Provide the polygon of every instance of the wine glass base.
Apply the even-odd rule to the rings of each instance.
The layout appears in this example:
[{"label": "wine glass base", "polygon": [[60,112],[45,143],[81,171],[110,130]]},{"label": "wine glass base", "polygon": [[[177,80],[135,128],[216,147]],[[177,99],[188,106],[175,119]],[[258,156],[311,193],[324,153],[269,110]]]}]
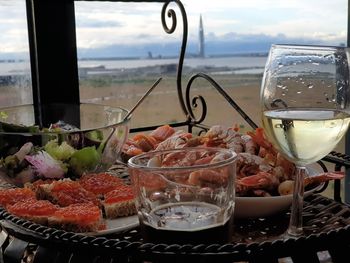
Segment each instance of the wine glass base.
[{"label": "wine glass base", "polygon": [[298,237],[302,235],[303,233],[303,229],[301,228],[299,228],[291,226],[287,229],[286,233],[288,236],[293,237]]}]

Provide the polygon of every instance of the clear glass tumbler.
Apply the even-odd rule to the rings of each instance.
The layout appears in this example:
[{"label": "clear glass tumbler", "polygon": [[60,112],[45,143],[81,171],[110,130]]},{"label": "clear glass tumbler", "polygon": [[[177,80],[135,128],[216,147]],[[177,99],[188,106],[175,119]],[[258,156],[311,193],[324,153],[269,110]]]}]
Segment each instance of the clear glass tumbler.
[{"label": "clear glass tumbler", "polygon": [[145,242],[174,244],[213,243],[226,243],[231,242],[235,197],[236,155],[232,150],[217,148],[203,148],[198,147],[149,152],[132,158],[127,162],[136,198],[136,205],[142,233]]}]

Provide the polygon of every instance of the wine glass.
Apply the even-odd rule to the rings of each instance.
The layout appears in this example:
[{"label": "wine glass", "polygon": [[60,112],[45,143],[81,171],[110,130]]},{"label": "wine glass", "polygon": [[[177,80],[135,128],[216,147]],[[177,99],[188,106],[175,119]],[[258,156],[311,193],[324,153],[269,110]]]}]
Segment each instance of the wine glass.
[{"label": "wine glass", "polygon": [[262,82],[260,97],[263,127],[268,138],[284,157],[296,165],[296,171],[290,220],[287,232],[288,236],[298,236],[303,233],[302,224],[302,217],[304,186],[304,178],[307,174],[306,166],[323,158],[336,146],[348,129],[350,118],[350,97],[349,78],[348,49],[343,47],[308,46],[292,45],[272,45],[266,65]]}]

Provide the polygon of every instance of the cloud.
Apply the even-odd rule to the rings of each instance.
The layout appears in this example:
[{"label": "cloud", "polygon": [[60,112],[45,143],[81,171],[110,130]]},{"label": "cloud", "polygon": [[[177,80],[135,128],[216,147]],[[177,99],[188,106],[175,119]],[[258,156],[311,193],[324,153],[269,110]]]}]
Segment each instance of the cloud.
[{"label": "cloud", "polygon": [[[278,40],[312,41],[314,43],[320,43],[337,44],[341,42],[345,43],[347,32],[347,0],[341,0],[251,0],[219,0],[215,1],[207,0],[200,1],[190,0],[182,0],[187,12],[188,19],[189,47],[198,41],[199,14],[203,15],[204,29],[207,41],[250,43],[257,41],[265,43]],[[164,3],[123,2],[93,1],[75,1],[77,42],[78,49],[101,49],[113,46],[139,46],[143,45],[148,46],[159,43],[175,43],[179,45],[182,35],[182,17],[176,4],[170,3],[168,7],[176,11],[178,23],[175,33],[170,35],[163,31],[160,13]],[[9,52],[28,52],[28,46],[25,1],[18,1],[0,0],[0,53]]]},{"label": "cloud", "polygon": [[281,32],[282,27],[284,29],[284,33],[290,37],[301,37],[318,39],[322,41],[334,39],[336,41],[345,41],[344,35],[345,27],[334,28],[330,19],[322,25],[314,22],[314,20],[308,17],[290,20],[276,22],[275,24],[263,25],[258,25],[254,27],[254,33],[263,32],[269,35],[276,35],[277,32]]},{"label": "cloud", "polygon": [[96,28],[115,27],[121,27],[122,25],[123,24],[119,21],[112,21],[92,20],[78,19],[76,22],[76,26],[79,28]]},{"label": "cloud", "polygon": [[[325,35],[334,33],[340,35],[340,32],[346,30],[347,24],[347,0],[334,0],[330,1],[326,0],[282,0],[251,0],[241,1],[221,0],[219,1],[202,1],[200,5],[195,1],[186,1],[189,17],[189,23],[197,25],[197,19],[192,19],[192,17],[198,17],[202,14],[207,32],[214,32],[217,34],[224,34],[228,32],[247,33],[262,33],[271,35],[275,35],[279,33],[285,33],[286,35],[295,37],[313,34],[315,32],[324,32]],[[215,22],[220,20],[220,23]]]}]

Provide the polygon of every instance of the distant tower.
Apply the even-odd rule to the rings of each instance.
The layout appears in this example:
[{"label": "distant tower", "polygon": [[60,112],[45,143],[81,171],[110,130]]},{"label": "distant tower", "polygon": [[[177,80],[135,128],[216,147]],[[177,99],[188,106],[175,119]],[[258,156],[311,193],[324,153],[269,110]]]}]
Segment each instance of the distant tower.
[{"label": "distant tower", "polygon": [[199,29],[199,51],[198,56],[202,58],[206,57],[205,56],[205,52],[204,37],[204,31],[203,26],[202,17],[200,14]]}]

